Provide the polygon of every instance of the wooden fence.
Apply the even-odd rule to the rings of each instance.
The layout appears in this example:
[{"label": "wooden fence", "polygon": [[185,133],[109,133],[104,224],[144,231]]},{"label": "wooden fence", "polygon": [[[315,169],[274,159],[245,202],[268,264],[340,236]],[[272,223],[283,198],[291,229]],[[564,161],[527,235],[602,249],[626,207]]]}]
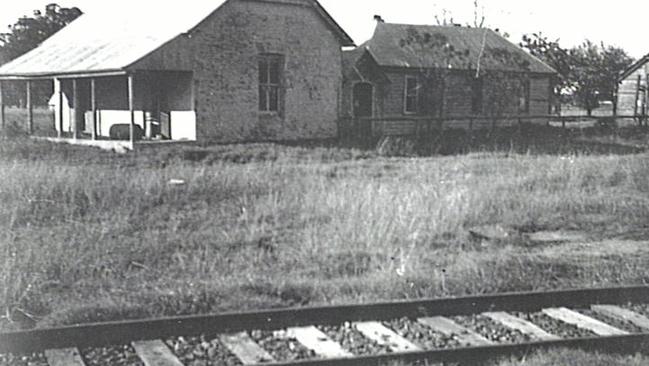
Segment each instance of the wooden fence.
[{"label": "wooden fence", "polygon": [[640,126],[647,125],[647,116],[626,116],[622,115],[596,116],[528,115],[509,115],[496,118],[481,116],[451,116],[445,117],[407,116],[372,118],[349,118],[341,120],[340,127],[341,137],[346,137],[366,139],[377,139],[390,136],[422,136],[429,134],[441,133],[448,130],[464,130],[469,132],[476,131],[493,130],[505,128],[519,128],[530,125],[543,126],[551,126],[565,128],[580,128],[601,125],[616,126],[624,122]]}]

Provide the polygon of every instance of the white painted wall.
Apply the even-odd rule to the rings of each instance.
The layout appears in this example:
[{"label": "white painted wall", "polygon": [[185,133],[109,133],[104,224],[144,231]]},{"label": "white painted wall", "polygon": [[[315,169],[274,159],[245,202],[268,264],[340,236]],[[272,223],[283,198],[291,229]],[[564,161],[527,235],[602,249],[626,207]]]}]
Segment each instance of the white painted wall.
[{"label": "white painted wall", "polygon": [[[110,129],[113,125],[120,124],[130,124],[131,120],[131,116],[130,111],[100,110],[102,111],[98,111],[98,135],[104,137],[110,137]],[[135,111],[135,123],[144,129],[144,111]],[[91,112],[86,113],[86,120],[90,121]]]},{"label": "white painted wall", "polygon": [[[171,111],[171,117],[172,139],[175,141],[196,141],[196,115],[194,111]],[[110,128],[116,124],[130,124],[130,111],[117,111],[103,110],[98,112],[98,136],[109,137]],[[135,123],[144,129],[145,119],[144,111],[135,111]],[[85,120],[90,120],[91,112],[90,111]]]},{"label": "white painted wall", "polygon": [[[196,113],[193,111],[171,111],[171,132],[173,141],[196,141],[197,137],[196,120]],[[110,127],[117,124],[130,124],[131,118],[130,111],[118,110],[98,110],[97,135],[103,137],[110,137]],[[71,122],[73,119],[74,109],[69,107],[67,95],[63,94],[63,132],[72,132]],[[55,114],[56,129],[58,132],[60,126],[58,110],[58,103],[59,99],[57,93],[50,98],[49,107]],[[145,115],[144,111],[135,111],[135,123],[144,129],[145,123]],[[88,111],[85,115],[86,121],[91,122],[92,112]],[[86,123],[86,127],[83,132],[90,134],[91,130],[90,123]]]},{"label": "white painted wall", "polygon": [[178,112],[171,111],[171,134],[172,140],[177,141],[196,141],[197,137],[196,124],[196,113],[193,111],[176,111]]},{"label": "white painted wall", "polygon": [[[73,117],[74,110],[69,107],[69,102],[67,96],[63,93],[63,132],[72,132],[72,128],[71,123]],[[60,117],[58,112],[59,98],[56,92],[50,99],[48,103],[50,110],[54,112],[55,118],[55,126],[57,132],[60,128]]]}]

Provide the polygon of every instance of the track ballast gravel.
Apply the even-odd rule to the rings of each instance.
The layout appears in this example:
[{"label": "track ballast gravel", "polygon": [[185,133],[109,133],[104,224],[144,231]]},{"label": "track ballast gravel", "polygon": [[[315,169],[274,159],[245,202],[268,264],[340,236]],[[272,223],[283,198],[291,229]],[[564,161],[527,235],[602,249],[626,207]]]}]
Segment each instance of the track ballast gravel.
[{"label": "track ballast gravel", "polygon": [[643,304],[632,304],[626,307],[626,308],[637,313],[646,317],[649,317],[649,305]]},{"label": "track ballast gravel", "polygon": [[125,345],[123,346],[115,346],[99,348],[94,348],[82,350],[81,354],[86,366],[145,366],[136,353],[136,352],[130,345]]},{"label": "track ballast gravel", "polygon": [[282,362],[313,359],[318,357],[313,351],[307,348],[295,339],[290,337],[286,331],[257,331],[259,330],[250,332],[251,338],[264,349],[277,361],[284,361]]},{"label": "track ballast gravel", "polygon": [[458,340],[457,336],[447,336],[421,324],[415,320],[406,318],[399,319],[383,323],[386,327],[390,328],[398,334],[413,343],[420,346],[425,349],[433,350],[438,349],[447,349],[460,348],[464,345]]},{"label": "track ballast gravel", "polygon": [[215,337],[210,337],[202,336],[200,337],[179,337],[169,339],[165,342],[183,364],[187,366],[242,366],[241,361],[234,355]]},{"label": "track ballast gravel", "polygon": [[470,316],[463,316],[453,317],[452,320],[468,329],[472,330],[487,339],[496,343],[512,344],[519,343],[524,343],[532,341],[532,337],[517,330],[512,329],[481,315],[474,315]]},{"label": "track ballast gravel", "polygon": [[636,326],[630,322],[602,315],[598,313],[591,310],[579,310],[578,312],[582,314],[595,319],[603,322],[618,329],[623,330],[630,333],[643,333],[642,328]]},{"label": "track ballast gravel", "polygon": [[393,352],[389,346],[381,345],[374,341],[367,338],[361,333],[350,323],[346,323],[340,326],[320,326],[318,328],[332,339],[342,345],[343,349],[355,355],[360,356],[383,354]]},{"label": "track ballast gravel", "polygon": [[529,321],[545,331],[564,339],[585,338],[596,337],[595,333],[561,321],[539,312],[530,314],[520,313],[516,313],[512,314],[528,321]]},{"label": "track ballast gravel", "polygon": [[23,355],[10,355],[12,354],[4,355],[0,354],[0,366],[49,366],[43,354]]}]

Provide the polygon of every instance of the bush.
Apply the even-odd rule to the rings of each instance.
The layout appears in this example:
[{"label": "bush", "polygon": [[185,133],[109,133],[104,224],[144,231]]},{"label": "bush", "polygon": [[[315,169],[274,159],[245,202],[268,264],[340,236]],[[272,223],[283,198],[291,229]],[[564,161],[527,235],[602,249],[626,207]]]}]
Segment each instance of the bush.
[{"label": "bush", "polygon": [[388,136],[380,140],[377,147],[377,152],[379,156],[390,157],[414,157],[418,155],[417,143],[414,138],[406,137]]}]

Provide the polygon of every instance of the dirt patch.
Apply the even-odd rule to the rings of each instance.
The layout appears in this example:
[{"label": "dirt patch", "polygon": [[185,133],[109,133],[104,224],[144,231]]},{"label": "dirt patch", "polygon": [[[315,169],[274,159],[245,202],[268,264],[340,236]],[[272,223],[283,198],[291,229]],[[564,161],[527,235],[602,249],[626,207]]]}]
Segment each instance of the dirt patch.
[{"label": "dirt patch", "polygon": [[560,257],[573,256],[582,258],[587,257],[599,257],[615,255],[629,256],[633,255],[637,255],[641,253],[649,253],[649,241],[608,240],[596,242],[566,243],[565,244],[544,249],[540,254],[552,257]]},{"label": "dirt patch", "polygon": [[543,244],[552,243],[567,243],[582,242],[587,241],[587,236],[585,233],[576,231],[540,231],[538,232],[532,233],[525,235],[526,239],[533,243]]}]

